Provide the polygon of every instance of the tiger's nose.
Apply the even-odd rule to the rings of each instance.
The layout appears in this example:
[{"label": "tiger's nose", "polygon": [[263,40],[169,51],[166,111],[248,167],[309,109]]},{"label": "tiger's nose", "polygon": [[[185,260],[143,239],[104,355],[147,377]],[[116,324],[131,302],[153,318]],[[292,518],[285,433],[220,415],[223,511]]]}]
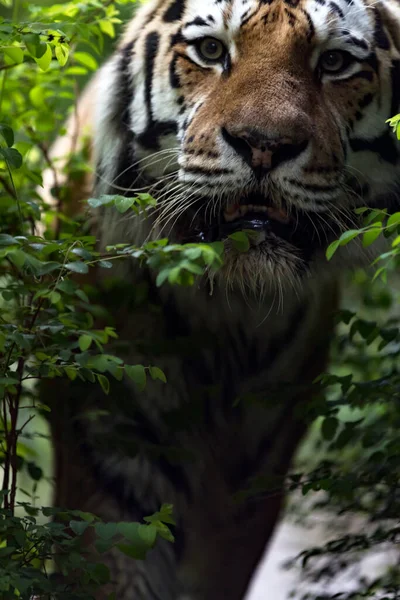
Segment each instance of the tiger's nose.
[{"label": "tiger's nose", "polygon": [[308,140],[306,136],[301,134],[295,139],[287,135],[281,136],[272,136],[253,128],[232,128],[222,127],[222,135],[224,139],[243,159],[255,172],[258,177],[261,177],[269,171],[283,162],[296,158],[300,153],[304,151],[308,144]]}]

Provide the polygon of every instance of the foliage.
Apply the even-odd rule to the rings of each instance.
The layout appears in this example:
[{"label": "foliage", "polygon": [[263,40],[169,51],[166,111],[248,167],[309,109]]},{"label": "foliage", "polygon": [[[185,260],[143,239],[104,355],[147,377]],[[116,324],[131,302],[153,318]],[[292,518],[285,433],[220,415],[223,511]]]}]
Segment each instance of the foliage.
[{"label": "foliage", "polygon": [[[24,508],[27,514],[23,517],[16,517],[10,509],[0,510],[0,534],[3,542],[0,548],[0,594],[2,598],[18,597],[29,600],[32,596],[83,599],[92,598],[97,589],[110,581],[110,574],[107,567],[99,561],[95,561],[84,541],[86,536],[92,536],[93,546],[100,555],[114,548],[135,559],[143,559],[156,542],[158,536],[170,541],[174,540],[168,524],[174,524],[171,506],[165,504],[157,514],[146,518],[144,524],[130,522],[112,523],[104,523],[91,514],[75,511],[64,511],[54,508],[35,509],[28,503],[18,503],[18,508]],[[55,561],[58,571],[66,577],[49,576],[49,560]],[[56,520],[41,525],[38,516],[51,517]],[[73,580],[67,578],[73,574]]]},{"label": "foliage", "polygon": [[[13,17],[0,20],[1,121],[0,126],[0,385],[1,458],[3,470],[0,512],[0,597],[55,596],[65,598],[90,598],[97,588],[110,580],[107,568],[88,554],[82,542],[89,536],[99,554],[115,548],[133,558],[142,559],[160,537],[172,543],[173,537],[169,525],[173,525],[172,507],[164,505],[158,514],[145,518],[145,523],[103,523],[96,517],[84,513],[34,507],[35,498],[21,504],[17,496],[17,475],[24,472],[34,481],[33,493],[44,474],[32,451],[25,442],[35,411],[51,411],[49,407],[38,403],[32,384],[40,380],[60,378],[86,381],[100,386],[107,395],[111,379],[131,378],[140,390],[146,386],[147,376],[166,384],[165,374],[155,365],[130,365],[104,348],[119,336],[113,327],[96,325],[105,311],[90,300],[90,287],[79,278],[94,269],[109,269],[113,260],[142,260],[159,270],[159,285],[166,279],[180,284],[191,284],[194,276],[203,272],[203,267],[218,268],[221,248],[193,245],[189,247],[169,246],[166,240],[139,248],[119,246],[102,255],[95,249],[95,237],[86,234],[83,221],[74,221],[62,212],[69,200],[69,189],[60,183],[55,190],[57,205],[55,209],[43,204],[39,191],[43,167],[56,170],[48,152],[53,136],[62,130],[66,105],[71,105],[77,94],[76,82],[98,67],[97,55],[101,55],[106,37],[113,38],[119,22],[117,4],[127,4],[126,0],[115,2],[93,0],[83,3],[76,0],[43,8],[33,4],[22,6],[16,0],[13,4]],[[113,206],[121,213],[129,210],[145,212],[156,201],[142,193],[136,200],[117,197],[96,200]],[[66,168],[72,178],[79,178],[87,169],[85,152],[71,158]],[[54,568],[65,576],[62,580],[50,575]],[[39,220],[46,224],[44,233],[36,226]],[[26,20],[18,19],[18,12],[26,14]]]},{"label": "foliage", "polygon": [[[308,549],[299,556],[306,584],[297,590],[295,598],[326,600],[333,598],[344,600],[367,598],[378,600],[393,600],[399,598],[398,539],[398,522],[400,511],[399,467],[400,463],[399,429],[400,425],[400,372],[399,368],[400,338],[398,303],[398,285],[400,213],[390,213],[386,210],[358,209],[364,217],[363,227],[345,233],[327,249],[328,259],[351,240],[359,237],[364,248],[379,242],[380,251],[371,272],[358,271],[353,278],[353,294],[348,307],[337,315],[339,327],[333,346],[333,364],[330,372],[320,377],[321,394],[308,408],[314,417],[318,415],[318,432],[314,440],[319,459],[314,462],[314,468],[293,474],[287,485],[290,490],[301,490],[303,497],[317,491],[317,500],[309,499],[314,509],[336,513],[337,523],[335,535],[325,545]],[[382,553],[388,558],[387,570],[368,577],[361,576],[360,563],[367,556],[378,556]],[[332,584],[340,576],[346,590],[341,593]]]}]

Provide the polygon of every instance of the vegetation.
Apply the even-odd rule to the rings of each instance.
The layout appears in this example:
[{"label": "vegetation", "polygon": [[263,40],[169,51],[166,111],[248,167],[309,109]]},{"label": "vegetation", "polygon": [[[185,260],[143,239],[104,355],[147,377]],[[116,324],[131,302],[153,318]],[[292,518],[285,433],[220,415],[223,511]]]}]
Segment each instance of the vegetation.
[{"label": "vegetation", "polygon": [[[17,0],[1,0],[4,15],[0,20],[0,454],[3,472],[0,496],[0,598],[92,598],[96,588],[109,581],[108,569],[89,555],[82,544],[89,534],[99,554],[115,546],[128,555],[141,560],[160,537],[173,542],[172,506],[166,505],[142,523],[103,523],[92,514],[37,507],[37,486],[44,474],[30,441],[35,432],[34,417],[51,409],[38,402],[35,387],[40,380],[60,378],[88,381],[108,393],[111,379],[131,378],[140,390],[145,387],[148,376],[168,386],[164,373],[155,365],[130,365],[106,351],[108,342],[119,335],[111,326],[96,328],[96,320],[106,309],[89,301],[90,287],[78,278],[94,268],[109,269],[115,261],[135,258],[158,272],[157,284],[191,285],[206,268],[216,269],[222,264],[223,244],[170,245],[167,240],[149,243],[140,248],[119,244],[100,255],[83,219],[69,216],[70,189],[59,181],[54,191],[56,207],[45,206],[40,195],[43,168],[56,171],[48,150],[54,136],[62,131],[65,115],[90,72],[95,70],[121,21],[119,11],[134,3],[128,0],[74,0],[60,4],[21,3]],[[306,573],[315,580],[332,578],[347,565],[354,565],[363,552],[378,547],[396,546],[399,534],[400,404],[400,336],[395,273],[400,263],[400,213],[363,209],[364,227],[346,232],[327,250],[327,259],[357,236],[365,247],[386,236],[389,240],[388,249],[378,256],[370,273],[356,272],[347,308],[338,314],[339,331],[333,343],[333,370],[320,377],[320,393],[308,407],[308,417],[316,420],[311,444],[318,445],[319,462],[299,461],[299,471],[284,481],[287,488],[318,499],[318,507],[339,513],[363,515],[362,532],[344,536],[322,548],[309,550],[300,557]],[[361,583],[352,594],[343,593],[335,598],[376,598],[391,600],[400,596],[398,568],[392,568],[379,580]],[[145,212],[156,200],[143,193],[136,198],[110,196],[88,199],[91,207],[112,203],[118,212]],[[71,157],[65,169],[73,181],[87,170],[85,150]],[[274,493],[274,483],[259,477],[244,494]],[[249,247],[246,235],[235,233],[232,240],[243,252]],[[56,572],[74,576],[74,587],[56,577]],[[28,491],[20,486],[23,475],[31,482]],[[389,123],[398,132],[398,117]],[[324,600],[333,597],[329,593],[317,597]]]}]

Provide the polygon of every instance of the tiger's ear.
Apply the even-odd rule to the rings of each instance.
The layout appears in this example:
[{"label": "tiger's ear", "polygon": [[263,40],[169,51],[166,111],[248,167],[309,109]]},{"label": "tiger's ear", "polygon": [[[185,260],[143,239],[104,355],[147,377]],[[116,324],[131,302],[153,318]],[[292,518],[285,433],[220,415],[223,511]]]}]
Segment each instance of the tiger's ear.
[{"label": "tiger's ear", "polygon": [[[377,29],[383,27],[386,31],[385,36],[389,35],[391,44],[393,45],[398,56],[393,56],[391,58],[400,59],[400,4],[398,5],[393,2],[377,2],[373,9],[377,14],[375,20]],[[400,87],[400,80],[399,85]]]}]

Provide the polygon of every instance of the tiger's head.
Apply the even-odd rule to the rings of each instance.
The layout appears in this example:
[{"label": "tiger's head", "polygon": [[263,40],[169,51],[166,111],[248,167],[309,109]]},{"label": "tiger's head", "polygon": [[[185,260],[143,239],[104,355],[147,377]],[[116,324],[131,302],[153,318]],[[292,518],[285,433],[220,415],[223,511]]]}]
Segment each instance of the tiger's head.
[{"label": "tiger's head", "polygon": [[[400,110],[400,8],[391,0],[160,0],[144,5],[128,28],[118,52],[103,70],[99,83],[98,129],[95,142],[99,192],[132,194],[144,184],[160,202],[148,224],[153,235],[168,235],[173,241],[205,241],[226,240],[225,274],[256,289],[277,277],[281,280],[297,278],[305,271],[326,263],[321,259],[328,244],[345,228],[355,224],[354,206],[393,206],[400,177],[398,166],[400,147],[385,121]],[[227,236],[241,230],[250,231],[251,248],[245,253],[237,252]],[[351,263],[359,251],[354,243],[354,251],[345,253]]]}]

